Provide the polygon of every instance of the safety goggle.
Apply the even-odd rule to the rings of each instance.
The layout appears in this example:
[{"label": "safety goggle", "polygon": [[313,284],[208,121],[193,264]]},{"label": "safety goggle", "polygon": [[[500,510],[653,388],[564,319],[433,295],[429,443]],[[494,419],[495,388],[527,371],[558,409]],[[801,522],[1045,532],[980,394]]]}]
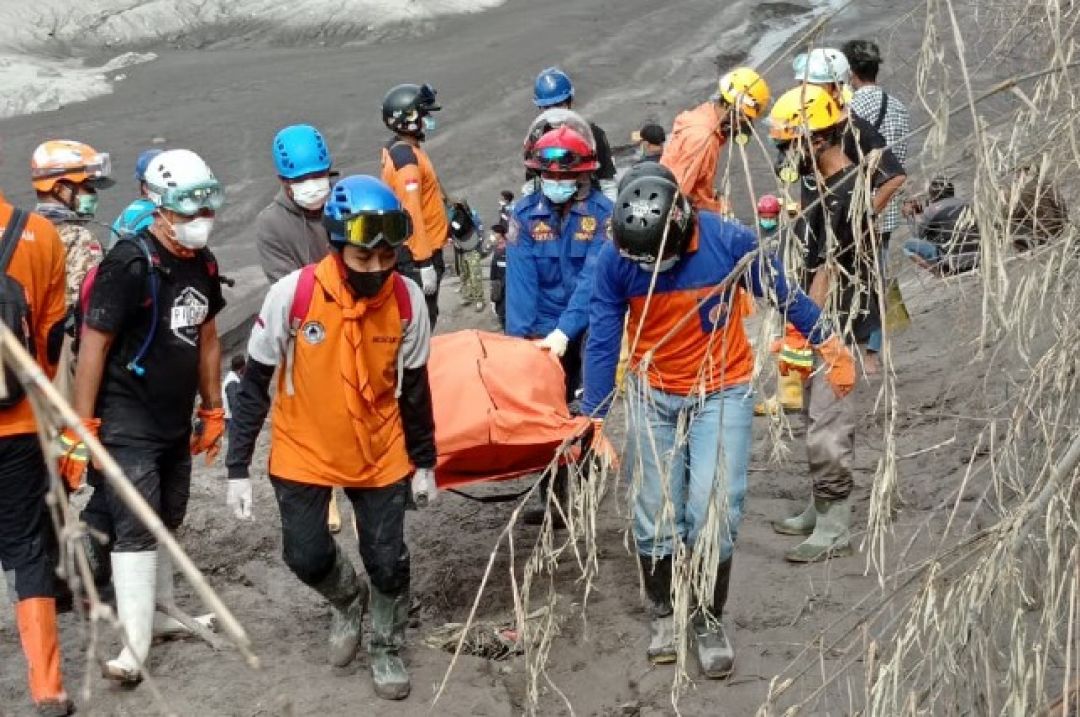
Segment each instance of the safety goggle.
[{"label": "safety goggle", "polygon": [[571,171],[575,168],[591,160],[591,157],[585,157],[571,150],[557,147],[549,147],[536,150],[535,156],[544,169],[549,169],[555,171]]},{"label": "safety goggle", "polygon": [[225,198],[223,190],[220,184],[216,182],[206,183],[206,184],[180,188],[170,187],[160,191],[160,205],[165,208],[187,216],[193,216],[204,210],[218,211],[223,206]]},{"label": "safety goggle", "polygon": [[341,237],[348,244],[364,249],[374,249],[381,245],[396,249],[410,237],[412,232],[411,222],[408,214],[400,211],[392,211],[384,213],[364,213],[340,219],[334,219],[324,216],[324,224],[332,237]]},{"label": "safety goggle", "polygon": [[80,171],[85,174],[88,182],[100,182],[110,178],[112,169],[110,155],[106,153],[97,153],[82,167],[71,168],[33,169],[31,173],[32,179],[46,179],[52,177],[68,175]]},{"label": "safety goggle", "polygon": [[436,103],[436,90],[428,84],[422,84],[416,103],[417,108],[424,111],[439,111],[442,107]]}]

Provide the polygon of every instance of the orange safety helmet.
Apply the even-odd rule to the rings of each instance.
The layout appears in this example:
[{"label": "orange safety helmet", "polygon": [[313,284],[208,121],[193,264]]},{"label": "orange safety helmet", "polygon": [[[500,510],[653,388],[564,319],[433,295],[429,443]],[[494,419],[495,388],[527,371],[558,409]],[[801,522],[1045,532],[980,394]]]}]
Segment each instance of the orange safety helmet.
[{"label": "orange safety helmet", "polygon": [[585,137],[567,125],[563,125],[544,134],[534,145],[525,162],[527,168],[542,171],[579,173],[591,172],[600,168],[595,151]]},{"label": "orange safety helmet", "polygon": [[31,182],[36,192],[51,193],[59,181],[63,180],[76,184],[91,183],[99,187],[110,184],[111,164],[109,153],[100,153],[85,143],[69,140],[49,140],[38,146],[31,157]]}]

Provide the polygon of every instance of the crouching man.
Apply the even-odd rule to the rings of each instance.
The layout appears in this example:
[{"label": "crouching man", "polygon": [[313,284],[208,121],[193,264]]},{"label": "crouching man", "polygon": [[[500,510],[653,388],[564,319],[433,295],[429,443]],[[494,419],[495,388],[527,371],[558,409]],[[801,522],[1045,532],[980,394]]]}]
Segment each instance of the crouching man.
[{"label": "crouching man", "polygon": [[370,176],[351,176],[336,184],[323,212],[333,251],[318,263],[293,272],[272,285],[248,342],[249,359],[232,417],[228,459],[228,501],[238,518],[251,517],[249,466],[258,433],[271,406],[270,382],[279,366],[273,409],[269,474],[281,514],[285,562],[297,576],[331,603],[330,662],[337,667],[351,663],[360,645],[362,616],[370,592],[329,532],[326,516],[333,486],[342,487],[353,506],[361,557],[371,582],[371,668],[376,694],[383,699],[404,699],[410,692],[409,676],[400,655],[409,609],[410,555],[404,540],[404,515],[411,498],[420,506],[434,498],[434,426],[427,370],[430,330],[424,294],[414,282],[394,272],[397,251],[411,235],[410,219],[389,187]]}]

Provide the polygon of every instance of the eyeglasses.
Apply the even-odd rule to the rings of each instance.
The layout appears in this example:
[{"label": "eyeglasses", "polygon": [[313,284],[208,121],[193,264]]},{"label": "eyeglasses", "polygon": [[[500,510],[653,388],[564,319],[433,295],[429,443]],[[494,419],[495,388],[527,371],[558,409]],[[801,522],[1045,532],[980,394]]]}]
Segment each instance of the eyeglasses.
[{"label": "eyeglasses", "polygon": [[392,211],[380,214],[364,213],[341,219],[334,219],[324,216],[324,224],[332,237],[342,237],[349,244],[365,249],[373,249],[382,244],[395,249],[404,243],[412,234],[411,222],[407,213],[400,211]]},{"label": "eyeglasses", "polygon": [[[215,181],[201,185],[180,188],[170,187],[161,192],[161,206],[184,215],[193,216],[204,210],[217,211],[223,206],[225,197],[221,185]],[[151,186],[152,191],[157,189]]]}]

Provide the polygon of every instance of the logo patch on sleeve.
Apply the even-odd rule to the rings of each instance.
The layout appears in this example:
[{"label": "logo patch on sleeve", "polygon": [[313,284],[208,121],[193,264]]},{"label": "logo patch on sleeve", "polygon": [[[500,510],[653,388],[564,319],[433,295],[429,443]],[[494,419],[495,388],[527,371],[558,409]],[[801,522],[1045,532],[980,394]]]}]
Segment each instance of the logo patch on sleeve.
[{"label": "logo patch on sleeve", "polygon": [[726,326],[729,315],[729,306],[726,295],[712,297],[703,303],[698,309],[699,318],[702,330],[706,334],[721,330]]}]

